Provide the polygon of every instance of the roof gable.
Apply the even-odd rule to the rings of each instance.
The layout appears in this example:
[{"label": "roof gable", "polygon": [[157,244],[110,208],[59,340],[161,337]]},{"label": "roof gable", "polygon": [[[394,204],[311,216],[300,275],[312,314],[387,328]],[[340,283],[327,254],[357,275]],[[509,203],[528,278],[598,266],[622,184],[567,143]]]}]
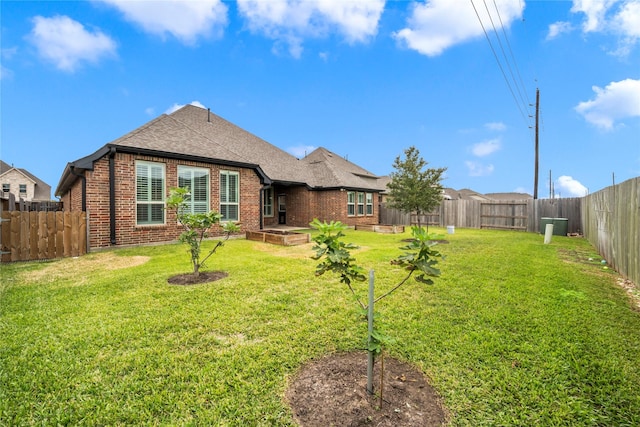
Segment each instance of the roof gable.
[{"label": "roof gable", "polygon": [[326,149],[321,147],[315,150],[302,160],[307,166],[311,173],[311,179],[310,186],[318,188],[336,188],[341,187],[359,189],[366,189],[378,191],[385,189],[380,184],[378,177],[366,170]]},{"label": "roof gable", "polygon": [[259,164],[261,168],[271,180],[283,182],[304,183],[308,182],[308,173],[304,165],[295,157],[285,151],[205,109],[191,105],[187,105],[171,114],[171,117],[222,145],[231,151],[246,159],[252,163]]},{"label": "roof gable", "polygon": [[241,163],[252,164],[252,162],[206,135],[200,133],[181,122],[170,116],[164,114],[150,122],[110,143],[110,146],[134,148],[143,149],[166,153],[170,155],[176,154]]}]

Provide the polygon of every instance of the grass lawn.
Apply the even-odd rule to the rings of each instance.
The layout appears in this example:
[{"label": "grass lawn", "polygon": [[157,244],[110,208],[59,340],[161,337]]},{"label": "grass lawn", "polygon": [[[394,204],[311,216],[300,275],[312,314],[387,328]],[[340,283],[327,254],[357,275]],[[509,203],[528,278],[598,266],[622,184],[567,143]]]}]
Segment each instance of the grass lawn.
[{"label": "grass lawn", "polygon": [[[252,241],[231,240],[210,261],[207,270],[225,270],[230,276],[212,283],[187,287],[167,285],[167,277],[190,270],[188,248],[180,244],[99,252],[75,259],[2,265],[0,292],[0,425],[292,425],[292,416],[283,398],[288,381],[305,362],[329,353],[362,348],[367,325],[357,319],[357,307],[345,286],[329,275],[315,278],[311,244],[285,248]],[[517,232],[457,229],[439,249],[448,258],[441,264],[442,276],[430,287],[411,282],[378,305],[382,329],[396,340],[387,353],[421,367],[441,395],[452,426],[513,425],[640,426],[640,314],[616,282],[617,274],[603,268],[593,248],[583,239],[554,236],[551,245],[543,245],[541,235]],[[396,284],[403,274],[387,261],[400,254],[401,239],[411,237],[349,230],[345,240],[362,246],[354,254],[360,266],[375,269],[377,294]]]}]

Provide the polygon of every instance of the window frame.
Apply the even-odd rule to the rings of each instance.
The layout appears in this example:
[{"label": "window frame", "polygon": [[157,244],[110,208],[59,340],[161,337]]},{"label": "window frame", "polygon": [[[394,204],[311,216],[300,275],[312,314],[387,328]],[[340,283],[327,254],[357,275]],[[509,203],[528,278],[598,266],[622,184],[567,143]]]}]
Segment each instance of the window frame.
[{"label": "window frame", "polygon": [[19,194],[23,194],[26,195],[27,193],[27,184],[19,184]]},{"label": "window frame", "polygon": [[[240,173],[237,171],[225,170],[221,170],[219,177],[220,178],[219,183],[220,198],[219,203],[219,211],[222,216],[221,222],[236,222],[240,221]],[[223,188],[223,176],[229,177],[230,176],[235,176],[236,180],[235,197],[236,201],[227,201],[229,198],[229,181],[227,178],[225,188]],[[237,217],[235,218],[225,218],[223,206],[230,207],[236,207]]]},{"label": "window frame", "polygon": [[2,186],[2,192],[5,193],[10,193],[10,187],[11,187],[10,183],[3,183]]},{"label": "window frame", "polygon": [[365,193],[361,192],[357,192],[356,201],[357,199],[357,216],[365,216]]},{"label": "window frame", "polygon": [[351,217],[356,216],[356,192],[352,191],[348,191],[347,194],[347,216]]},{"label": "window frame", "polygon": [[275,188],[271,187],[263,190],[263,217],[267,217],[270,218],[274,217],[274,189]]},{"label": "window frame", "polygon": [[374,212],[373,205],[373,193],[365,193],[365,210],[366,216],[373,216]]},{"label": "window frame", "polygon": [[[207,168],[196,167],[183,165],[178,165],[177,170],[177,186],[183,188],[188,188],[190,194],[185,198],[185,202],[182,207],[184,213],[207,213],[211,210],[210,203],[210,192],[211,194],[210,185],[210,170]],[[192,195],[196,177],[194,176],[196,172],[203,173],[206,179],[205,189],[206,193],[205,200],[193,200]],[[181,179],[188,180],[180,175],[185,172],[189,172],[191,176],[187,179],[190,181],[190,185],[187,187],[181,185]],[[195,210],[196,206],[204,207],[204,211],[200,210]]]},{"label": "window frame", "polygon": [[[135,173],[135,210],[136,214],[135,221],[136,226],[151,226],[166,225],[165,207],[166,197],[166,163],[146,161],[140,161],[136,160],[134,165]],[[151,200],[139,200],[140,193],[139,188],[140,178],[138,166],[145,166],[148,168],[146,178],[150,184],[147,189],[147,195]],[[153,168],[160,169],[161,173],[161,200],[153,200]],[[147,212],[149,220],[142,221],[139,217],[139,206],[148,205]],[[161,206],[162,220],[153,221],[153,206]]]}]

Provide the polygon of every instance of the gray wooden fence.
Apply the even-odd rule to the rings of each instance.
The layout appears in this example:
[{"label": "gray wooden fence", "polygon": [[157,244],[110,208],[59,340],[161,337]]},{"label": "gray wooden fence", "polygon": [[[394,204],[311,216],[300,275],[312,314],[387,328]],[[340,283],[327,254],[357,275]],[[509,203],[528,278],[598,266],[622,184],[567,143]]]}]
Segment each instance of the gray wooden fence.
[{"label": "gray wooden fence", "polygon": [[[483,228],[515,230],[533,232],[539,232],[541,218],[564,218],[568,219],[567,228],[568,233],[583,233],[581,214],[582,205],[580,198],[565,198],[563,199],[548,199],[509,201],[448,200],[446,200],[434,211],[420,217],[420,223],[444,227],[449,226],[464,228]],[[380,224],[386,224],[409,225],[418,223],[417,214],[406,214],[394,209],[388,209],[383,204],[380,208]]]},{"label": "gray wooden fence", "polygon": [[640,176],[626,181],[620,184],[606,188],[583,198],[582,222],[585,230],[585,236],[598,251],[601,256],[618,272],[635,283],[640,285]]}]

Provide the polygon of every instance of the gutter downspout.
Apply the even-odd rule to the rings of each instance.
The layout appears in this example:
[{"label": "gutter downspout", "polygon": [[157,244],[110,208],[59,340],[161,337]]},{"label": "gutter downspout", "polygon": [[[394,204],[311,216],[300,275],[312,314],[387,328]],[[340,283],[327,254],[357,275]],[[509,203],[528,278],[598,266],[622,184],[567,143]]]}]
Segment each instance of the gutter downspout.
[{"label": "gutter downspout", "polygon": [[71,165],[70,166],[70,172],[75,176],[81,179],[82,181],[81,210],[86,213],[86,177],[82,174],[79,173],[75,171],[75,166]]},{"label": "gutter downspout", "polygon": [[264,201],[263,196],[264,194],[264,190],[268,189],[270,186],[263,185],[260,191],[259,196],[259,229],[262,230],[264,229],[264,224],[263,211]]},{"label": "gutter downspout", "polygon": [[109,201],[110,223],[110,243],[115,246],[116,242],[116,221],[115,214],[116,216],[115,197],[115,159],[116,149],[115,147],[111,147],[109,155]]}]

